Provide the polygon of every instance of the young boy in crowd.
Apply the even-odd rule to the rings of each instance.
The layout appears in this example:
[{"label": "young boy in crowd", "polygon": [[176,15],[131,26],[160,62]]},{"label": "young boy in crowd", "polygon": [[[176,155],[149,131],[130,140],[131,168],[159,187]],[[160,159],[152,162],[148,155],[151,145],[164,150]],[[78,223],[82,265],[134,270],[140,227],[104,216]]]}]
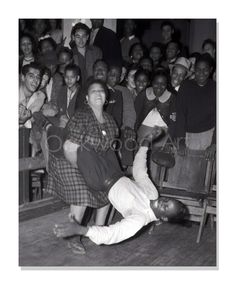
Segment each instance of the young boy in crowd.
[{"label": "young boy in crowd", "polygon": [[61,116],[64,121],[68,121],[73,115],[75,111],[76,102],[77,98],[80,94],[81,88],[79,81],[80,82],[81,73],[80,69],[77,65],[73,64],[70,64],[65,67],[64,76],[65,85],[62,86],[58,93],[57,104],[58,109],[60,118],[61,118]]}]

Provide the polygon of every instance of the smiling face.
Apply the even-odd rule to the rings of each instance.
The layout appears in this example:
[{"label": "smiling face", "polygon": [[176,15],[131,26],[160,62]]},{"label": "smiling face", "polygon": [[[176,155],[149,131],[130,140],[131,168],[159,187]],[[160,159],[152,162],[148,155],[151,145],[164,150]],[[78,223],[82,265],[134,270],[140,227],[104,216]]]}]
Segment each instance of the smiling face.
[{"label": "smiling face", "polygon": [[161,52],[160,48],[156,47],[152,47],[150,50],[149,57],[150,55],[150,59],[151,57],[153,61],[155,63],[157,62],[158,64],[158,62],[161,57]]},{"label": "smiling face", "polygon": [[121,74],[121,69],[116,67],[113,67],[112,69],[111,67],[108,73],[107,82],[110,87],[114,87],[120,82]]},{"label": "smiling face", "polygon": [[46,54],[45,53],[54,51],[54,47],[53,46],[49,40],[46,39],[42,41],[41,46],[41,50],[42,54]]},{"label": "smiling face", "polygon": [[184,205],[178,201],[174,199],[166,197],[161,197],[157,200],[152,200],[150,205],[156,217],[164,221],[168,221],[169,219],[173,219],[179,217],[181,214],[182,218],[186,213],[186,209]]},{"label": "smiling face", "polygon": [[148,72],[152,72],[152,68],[153,68],[151,59],[149,58],[145,58],[141,59],[139,63],[141,67],[145,70],[150,71]]},{"label": "smiling face", "polygon": [[23,74],[22,79],[22,80],[24,83],[25,87],[29,93],[32,93],[36,91],[40,83],[41,79],[41,77],[40,70],[32,68],[29,68],[29,70],[25,76]]},{"label": "smiling face", "polygon": [[91,108],[103,108],[103,106],[105,102],[106,96],[104,88],[102,85],[103,84],[96,83],[94,83],[90,85],[88,89],[88,94],[86,97],[88,104]]},{"label": "smiling face", "polygon": [[137,94],[138,94],[145,89],[146,89],[147,86],[149,81],[147,76],[145,74],[141,74],[136,78],[135,82]]},{"label": "smiling face", "polygon": [[144,54],[143,49],[141,45],[137,44],[137,46],[136,44],[132,50],[131,55],[131,57],[133,62],[139,62],[139,61],[143,56]]},{"label": "smiling face", "polygon": [[211,55],[212,58],[215,58],[215,49],[213,45],[209,43],[206,43],[203,48],[203,53],[207,53]]},{"label": "smiling face", "polygon": [[66,84],[69,89],[71,89],[75,86],[77,81],[79,80],[79,76],[77,75],[76,74],[73,70],[68,70],[65,72],[64,79]]},{"label": "smiling face", "polygon": [[200,61],[196,64],[195,69],[195,79],[198,85],[200,86],[204,86],[207,82],[209,78],[210,74],[212,70],[208,63],[204,61]]},{"label": "smiling face", "polygon": [[171,84],[174,88],[180,85],[181,83],[185,78],[187,74],[187,72],[186,68],[180,65],[176,65],[173,69],[172,71],[171,78]]},{"label": "smiling face", "polygon": [[82,29],[77,29],[79,30],[76,30],[74,35],[73,38],[77,47],[80,48],[84,48],[86,46],[89,36],[86,31]]},{"label": "smiling face", "polygon": [[179,53],[179,48],[177,44],[177,43],[172,42],[168,44],[166,51],[166,56],[168,60],[174,59]]},{"label": "smiling face", "polygon": [[152,82],[153,91],[156,97],[158,98],[163,94],[167,87],[167,78],[165,76],[161,75],[156,75],[158,76],[155,76]]},{"label": "smiling face", "polygon": [[28,37],[22,37],[20,43],[20,48],[24,55],[24,57],[31,56],[32,54],[32,49],[33,47],[31,39]]},{"label": "smiling face", "polygon": [[106,82],[107,78],[108,69],[106,64],[105,63],[105,62],[100,61],[98,62],[94,65],[93,72],[94,79],[96,79],[100,80],[104,82]]}]

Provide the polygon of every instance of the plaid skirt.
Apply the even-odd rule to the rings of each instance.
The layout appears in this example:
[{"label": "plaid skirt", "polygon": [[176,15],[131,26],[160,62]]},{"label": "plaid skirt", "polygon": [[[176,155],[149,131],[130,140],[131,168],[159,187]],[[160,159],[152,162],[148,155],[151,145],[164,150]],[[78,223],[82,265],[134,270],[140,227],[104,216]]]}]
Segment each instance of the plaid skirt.
[{"label": "plaid skirt", "polygon": [[49,155],[48,176],[48,181],[46,189],[47,192],[57,197],[66,203],[70,205],[75,205],[86,206],[94,208],[99,208],[104,206],[109,203],[107,193],[99,191],[95,197],[90,191],[78,169],[73,168],[67,160],[63,157],[59,158],[51,154]]}]

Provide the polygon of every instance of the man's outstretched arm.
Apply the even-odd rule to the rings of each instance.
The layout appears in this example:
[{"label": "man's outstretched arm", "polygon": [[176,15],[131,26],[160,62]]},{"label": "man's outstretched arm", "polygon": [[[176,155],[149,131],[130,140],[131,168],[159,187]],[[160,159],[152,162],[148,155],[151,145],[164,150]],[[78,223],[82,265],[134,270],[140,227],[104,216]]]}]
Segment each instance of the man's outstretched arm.
[{"label": "man's outstretched arm", "polygon": [[131,237],[135,235],[146,223],[146,219],[144,215],[138,214],[133,214],[112,225],[108,226],[97,226],[85,227],[80,225],[76,223],[66,223],[65,225],[61,225],[55,226],[54,231],[57,237],[66,237],[74,235],[83,235],[88,237],[95,243],[99,245],[104,244],[108,245],[118,243]]}]

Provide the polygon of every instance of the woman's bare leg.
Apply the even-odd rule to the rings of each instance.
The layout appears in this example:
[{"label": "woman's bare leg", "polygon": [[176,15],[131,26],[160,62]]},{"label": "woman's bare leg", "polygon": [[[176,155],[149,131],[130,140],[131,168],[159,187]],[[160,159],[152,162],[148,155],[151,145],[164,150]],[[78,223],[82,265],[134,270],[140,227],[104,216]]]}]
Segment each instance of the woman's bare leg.
[{"label": "woman's bare leg", "polygon": [[95,224],[99,226],[103,226],[105,223],[106,218],[109,210],[110,204],[107,205],[101,208],[97,209],[96,213]]}]

